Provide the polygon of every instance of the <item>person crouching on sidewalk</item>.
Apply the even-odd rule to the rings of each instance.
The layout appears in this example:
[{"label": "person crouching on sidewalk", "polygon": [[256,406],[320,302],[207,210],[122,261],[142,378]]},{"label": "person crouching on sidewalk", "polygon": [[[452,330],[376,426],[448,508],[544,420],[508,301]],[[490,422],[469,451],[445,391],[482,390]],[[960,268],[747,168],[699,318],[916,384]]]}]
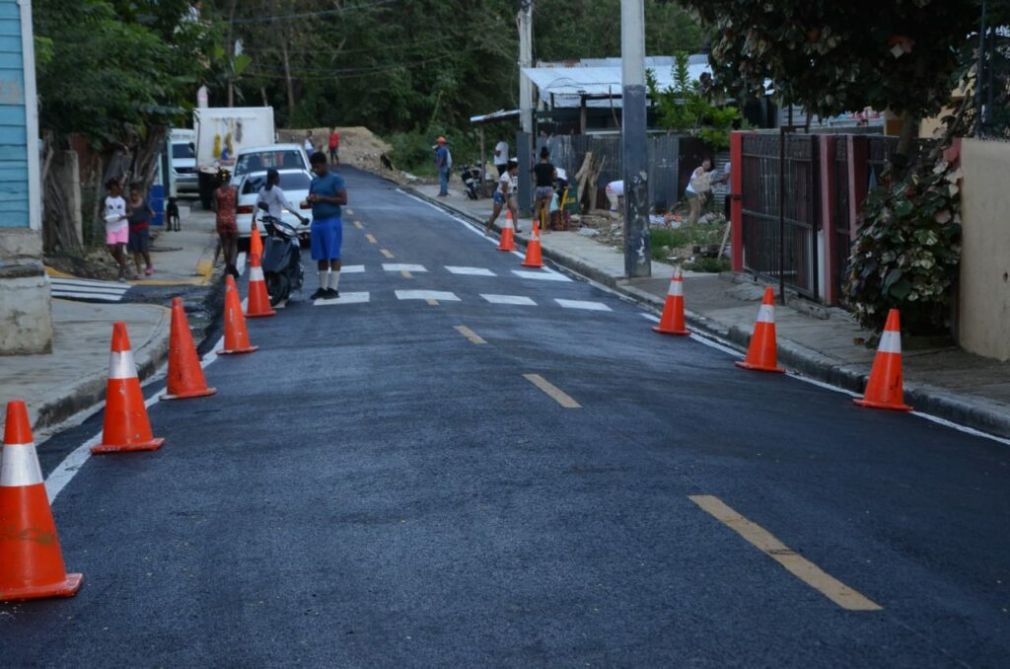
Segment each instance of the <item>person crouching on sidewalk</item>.
[{"label": "person crouching on sidewalk", "polygon": [[339,285],[341,265],[342,227],[342,205],[346,205],[348,201],[345,183],[343,177],[329,169],[326,154],[317,151],[310,158],[311,167],[316,176],[311,182],[307,201],[312,207],[313,217],[310,232],[312,258],[317,261],[319,274],[319,288],[311,295],[310,300],[339,298]]}]

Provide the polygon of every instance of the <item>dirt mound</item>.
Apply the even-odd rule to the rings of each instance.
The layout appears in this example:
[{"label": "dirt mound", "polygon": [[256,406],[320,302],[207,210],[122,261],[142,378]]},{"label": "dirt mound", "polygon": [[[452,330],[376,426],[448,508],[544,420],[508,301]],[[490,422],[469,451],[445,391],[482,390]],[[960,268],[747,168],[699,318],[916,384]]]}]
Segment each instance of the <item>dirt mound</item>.
[{"label": "dirt mound", "polygon": [[[338,127],[336,131],[340,132],[339,162],[361,169],[380,174],[389,174],[389,170],[385,169],[382,164],[381,156],[390,152],[392,147],[365,127],[358,126],[354,127]],[[322,127],[310,129],[280,129],[277,133],[279,142],[303,143],[308,132],[312,132],[312,140],[317,150],[328,152],[328,140],[331,129]]]}]

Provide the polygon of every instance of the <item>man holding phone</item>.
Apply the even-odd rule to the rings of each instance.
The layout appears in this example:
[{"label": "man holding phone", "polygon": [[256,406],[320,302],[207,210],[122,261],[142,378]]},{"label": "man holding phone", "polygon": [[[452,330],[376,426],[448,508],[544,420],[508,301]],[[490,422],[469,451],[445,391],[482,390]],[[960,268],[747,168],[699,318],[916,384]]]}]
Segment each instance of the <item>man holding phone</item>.
[{"label": "man holding phone", "polygon": [[317,261],[319,276],[319,288],[311,295],[309,299],[334,299],[339,297],[339,284],[341,264],[342,227],[341,206],[348,203],[345,181],[339,174],[330,171],[326,155],[321,152],[315,152],[309,160],[315,176],[310,185],[307,201],[312,207],[313,219],[310,231],[312,258]]}]

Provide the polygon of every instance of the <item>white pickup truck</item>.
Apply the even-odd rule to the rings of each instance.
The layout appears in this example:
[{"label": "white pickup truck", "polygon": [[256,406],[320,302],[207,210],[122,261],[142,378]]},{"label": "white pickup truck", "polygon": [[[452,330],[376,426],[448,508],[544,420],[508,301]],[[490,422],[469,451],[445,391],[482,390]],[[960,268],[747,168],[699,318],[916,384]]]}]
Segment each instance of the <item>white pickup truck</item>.
[{"label": "white pickup truck", "polygon": [[197,171],[199,175],[199,192],[202,206],[209,210],[218,170],[222,168],[233,170],[236,156],[243,148],[269,145],[275,142],[274,113],[272,107],[203,107],[194,110],[194,122]]}]

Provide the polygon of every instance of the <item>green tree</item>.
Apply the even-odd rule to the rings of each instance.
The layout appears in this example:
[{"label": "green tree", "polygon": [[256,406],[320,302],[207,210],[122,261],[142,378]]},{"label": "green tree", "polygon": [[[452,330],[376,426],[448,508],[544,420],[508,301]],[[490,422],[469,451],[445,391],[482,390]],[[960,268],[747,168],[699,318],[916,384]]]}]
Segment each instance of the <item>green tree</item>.
[{"label": "green tree", "polygon": [[647,82],[651,104],[655,110],[657,124],[671,131],[695,135],[701,138],[715,150],[729,148],[729,135],[734,123],[740,120],[741,116],[738,109],[730,105],[717,106],[711,102],[707,91],[703,91],[700,82],[690,80],[688,65],[688,54],[679,51],[675,56],[675,63],[673,67],[673,84],[661,90],[655,76],[651,70],[647,71]]}]

